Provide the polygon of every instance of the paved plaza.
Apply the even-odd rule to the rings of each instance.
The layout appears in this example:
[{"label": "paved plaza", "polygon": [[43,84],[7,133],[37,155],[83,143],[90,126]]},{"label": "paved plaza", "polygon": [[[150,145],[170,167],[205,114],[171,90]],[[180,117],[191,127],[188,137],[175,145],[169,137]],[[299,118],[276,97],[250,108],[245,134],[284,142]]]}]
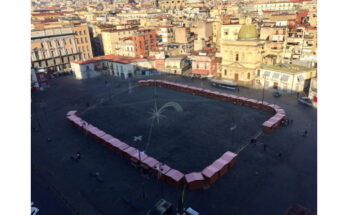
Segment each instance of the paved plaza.
[{"label": "paved plaza", "polygon": [[[69,110],[77,110],[83,119],[128,144],[141,149],[145,149],[149,134],[151,111],[156,101],[158,108],[168,102],[177,102],[184,111],[178,112],[171,108],[165,110],[159,124],[155,122],[146,152],[162,162],[185,173],[200,171],[228,150],[238,154],[236,165],[207,190],[185,191],[185,207],[191,207],[203,214],[246,214],[281,214],[292,204],[297,203],[311,209],[316,210],[317,186],[317,113],[315,109],[303,106],[296,101],[296,95],[284,95],[279,98],[272,98],[272,91],[265,91],[265,101],[282,106],[294,123],[287,127],[281,127],[271,134],[263,134],[259,135],[262,123],[269,118],[270,114],[262,111],[159,87],[138,87],[135,80],[122,80],[106,76],[85,80],[76,80],[70,76],[51,80],[51,87],[42,92],[32,93],[32,174],[40,178],[40,182],[49,188],[48,192],[72,214],[143,214],[155,204],[162,197],[176,205],[181,191],[153,178],[145,178],[131,164],[80,131],[68,124],[65,115]],[[242,88],[239,93],[210,87],[208,81],[171,76],[152,77],[230,93],[261,100],[262,90]],[[88,175],[98,171],[105,182],[101,183]],[[70,159],[71,155],[77,152],[81,152],[81,160],[77,163]],[[307,129],[309,134],[306,138],[298,135],[301,129]],[[258,135],[257,143],[253,145],[247,144],[254,135]],[[122,199],[129,198],[139,209],[134,208]],[[142,136],[142,141],[134,142],[134,136]],[[40,202],[34,200],[36,206],[40,208]],[[146,198],[142,199],[142,189]]]}]

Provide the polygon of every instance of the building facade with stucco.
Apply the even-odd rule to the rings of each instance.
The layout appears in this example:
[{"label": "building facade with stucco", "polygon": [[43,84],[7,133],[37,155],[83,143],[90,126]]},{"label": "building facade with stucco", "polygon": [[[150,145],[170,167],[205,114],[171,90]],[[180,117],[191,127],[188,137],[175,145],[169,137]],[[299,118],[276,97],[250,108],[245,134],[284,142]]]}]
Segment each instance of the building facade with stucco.
[{"label": "building facade with stucco", "polygon": [[252,86],[255,78],[255,73],[257,69],[259,69],[262,62],[262,58],[264,46],[264,41],[259,40],[259,34],[254,24],[251,24],[251,19],[247,17],[246,23],[242,25],[239,31],[237,40],[228,40],[223,38],[227,36],[225,32],[223,26],[221,32],[222,33],[221,40],[221,53],[222,59],[221,68],[219,74],[220,78],[223,79],[231,80],[240,85],[247,86]]}]

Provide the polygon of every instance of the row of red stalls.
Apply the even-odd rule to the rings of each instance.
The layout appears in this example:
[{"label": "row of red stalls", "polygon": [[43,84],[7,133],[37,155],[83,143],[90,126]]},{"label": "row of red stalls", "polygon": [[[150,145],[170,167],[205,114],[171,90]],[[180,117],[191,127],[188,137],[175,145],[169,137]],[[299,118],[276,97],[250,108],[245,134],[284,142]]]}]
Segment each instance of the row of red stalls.
[{"label": "row of red stalls", "polygon": [[268,103],[269,102],[255,100],[240,96],[236,96],[231,94],[223,93],[217,91],[213,91],[208,89],[199,88],[182,84],[160,80],[155,80],[149,79],[151,80],[142,80],[138,81],[138,86],[155,86],[164,87],[192,94],[206,97],[232,103],[238,105],[242,105],[253,108],[269,112],[269,113],[274,114],[273,116],[262,124],[262,128],[263,132],[268,133],[272,133],[276,128],[280,126],[282,121],[286,116],[285,110],[277,105]]},{"label": "row of red stalls", "polygon": [[69,111],[67,114],[67,118],[69,123],[93,138],[98,142],[109,148],[114,152],[133,163],[138,165],[147,170],[153,175],[159,179],[164,181],[173,186],[179,188],[185,183],[189,189],[201,189],[212,184],[220,177],[226,173],[228,169],[232,167],[236,161],[237,155],[229,151],[225,152],[221,157],[205,168],[204,168],[202,172],[193,172],[188,174],[184,174],[178,170],[174,169],[167,165],[160,162],[154,158],[149,156],[135,148],[130,146],[109,134],[108,134],[85,121],[76,115],[77,111]]}]

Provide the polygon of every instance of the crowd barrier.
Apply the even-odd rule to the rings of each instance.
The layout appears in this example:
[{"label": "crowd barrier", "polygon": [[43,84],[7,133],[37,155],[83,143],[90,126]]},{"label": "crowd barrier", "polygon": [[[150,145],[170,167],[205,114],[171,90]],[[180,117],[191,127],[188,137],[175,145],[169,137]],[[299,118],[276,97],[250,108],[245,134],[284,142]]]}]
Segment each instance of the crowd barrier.
[{"label": "crowd barrier", "polygon": [[138,81],[138,86],[155,86],[164,87],[192,94],[206,97],[223,101],[232,103],[238,105],[244,105],[244,106],[261,110],[266,111],[274,115],[262,124],[262,131],[266,133],[271,133],[280,126],[282,121],[286,116],[285,110],[277,105],[268,103],[269,102],[254,100],[256,99],[250,99],[245,97],[228,94],[210,90],[201,88],[194,87],[182,84],[161,80],[154,80],[151,79],[147,80],[142,80]]}]

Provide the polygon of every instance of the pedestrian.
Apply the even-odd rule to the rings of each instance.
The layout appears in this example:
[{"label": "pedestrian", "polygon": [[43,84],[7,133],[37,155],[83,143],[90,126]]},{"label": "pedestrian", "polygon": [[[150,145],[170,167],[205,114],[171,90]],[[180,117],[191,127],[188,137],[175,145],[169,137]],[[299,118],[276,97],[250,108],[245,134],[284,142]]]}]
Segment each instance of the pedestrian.
[{"label": "pedestrian", "polygon": [[266,151],[267,145],[265,144],[263,144],[264,151]]},{"label": "pedestrian", "polygon": [[306,137],[308,134],[308,132],[305,128],[303,136]]},{"label": "pedestrian", "polygon": [[237,89],[238,94],[240,90],[238,86]]},{"label": "pedestrian", "polygon": [[299,92],[297,92],[297,100],[299,97]]}]

